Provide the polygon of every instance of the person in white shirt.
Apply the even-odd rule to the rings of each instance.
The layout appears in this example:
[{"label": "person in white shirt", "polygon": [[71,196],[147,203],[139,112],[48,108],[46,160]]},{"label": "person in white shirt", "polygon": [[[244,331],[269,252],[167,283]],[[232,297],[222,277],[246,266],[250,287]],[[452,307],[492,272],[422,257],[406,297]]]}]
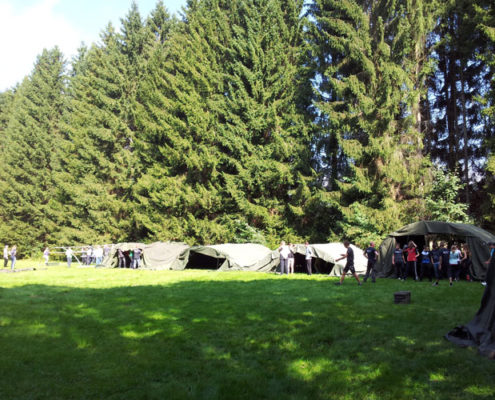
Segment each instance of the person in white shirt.
[{"label": "person in white shirt", "polygon": [[282,241],[278,249],[278,250],[280,254],[280,270],[281,274],[288,274],[288,259],[290,251],[289,246],[286,245],[285,241]]},{"label": "person in white shirt", "polygon": [[305,254],[306,266],[308,275],[312,275],[312,260],[313,254],[312,250],[309,246],[309,244],[306,240],[305,245],[306,249],[305,250]]},{"label": "person in white shirt", "polygon": [[48,265],[49,257],[50,252],[48,247],[46,247],[43,253],[43,257],[45,260],[45,265]]},{"label": "person in white shirt", "polygon": [[71,248],[70,247],[66,249],[65,256],[66,254],[68,268],[72,267],[71,266],[73,252]]}]

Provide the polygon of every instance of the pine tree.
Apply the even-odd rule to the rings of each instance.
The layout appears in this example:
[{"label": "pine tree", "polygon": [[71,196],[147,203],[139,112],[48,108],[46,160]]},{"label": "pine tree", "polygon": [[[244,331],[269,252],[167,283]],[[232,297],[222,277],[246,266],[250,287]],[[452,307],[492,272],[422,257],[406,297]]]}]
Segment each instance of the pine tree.
[{"label": "pine tree", "polygon": [[59,217],[60,210],[54,196],[55,190],[53,175],[58,168],[57,157],[61,140],[60,131],[60,121],[64,108],[64,94],[66,82],[65,69],[65,61],[58,47],[51,50],[44,50],[37,60],[32,74],[22,82],[15,92],[6,127],[2,134],[0,185],[0,240],[5,243],[16,243],[24,254],[33,252],[44,244],[53,244],[53,234],[58,228],[56,221]]},{"label": "pine tree", "polygon": [[149,66],[149,75],[142,87],[140,129],[147,135],[139,156],[145,162],[146,172],[139,182],[137,194],[141,202],[140,215],[150,237],[160,239],[186,239],[203,243],[236,240],[236,230],[245,231],[246,225],[266,234],[270,243],[275,235],[294,233],[296,224],[301,222],[302,206],[308,195],[307,177],[309,173],[307,152],[308,134],[305,105],[301,94],[306,92],[301,66],[302,46],[301,1],[260,1],[248,0],[228,1],[189,1],[184,24],[156,54]]},{"label": "pine tree", "polygon": [[136,227],[134,215],[133,187],[140,173],[141,161],[137,158],[135,149],[139,134],[136,127],[136,97],[152,49],[161,38],[166,36],[168,28],[168,15],[162,3],[158,4],[148,24],[143,21],[134,2],[128,14],[122,21],[122,34],[116,32],[110,24],[102,36],[102,43],[93,46],[78,59],[74,69],[79,71],[71,81],[71,96],[70,107],[65,120],[64,131],[66,135],[66,152],[75,155],[69,159],[64,160],[64,172],[58,176],[59,195],[65,205],[67,218],[63,223],[64,229],[60,236],[61,241],[86,243],[91,242],[135,240],[141,235]]},{"label": "pine tree", "polygon": [[314,21],[311,38],[319,96],[316,104],[321,113],[320,122],[321,130],[320,143],[317,148],[325,151],[330,162],[321,180],[330,191],[324,198],[342,215],[329,237],[345,237],[362,244],[369,240],[376,240],[402,223],[412,221],[422,209],[424,167],[428,164],[422,155],[422,136],[419,106],[423,87],[422,62],[427,29],[419,29],[416,25],[429,10],[422,2],[352,1],[317,0],[310,7],[310,13]]}]

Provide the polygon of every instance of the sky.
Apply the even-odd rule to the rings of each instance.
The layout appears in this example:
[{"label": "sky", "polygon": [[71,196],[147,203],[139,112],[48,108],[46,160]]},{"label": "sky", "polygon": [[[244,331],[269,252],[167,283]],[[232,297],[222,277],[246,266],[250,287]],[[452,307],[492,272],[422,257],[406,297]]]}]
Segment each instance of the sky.
[{"label": "sky", "polygon": [[[88,45],[98,41],[101,32],[110,21],[115,27],[120,28],[120,19],[126,16],[132,4],[132,0],[0,0],[0,92],[13,87],[32,71],[36,59],[44,48],[50,49],[57,45],[69,61],[76,53],[82,42]],[[137,4],[142,17],[146,17],[154,8],[158,0],[134,0]],[[162,0],[170,14],[178,14],[182,7],[186,5],[186,0]]]}]

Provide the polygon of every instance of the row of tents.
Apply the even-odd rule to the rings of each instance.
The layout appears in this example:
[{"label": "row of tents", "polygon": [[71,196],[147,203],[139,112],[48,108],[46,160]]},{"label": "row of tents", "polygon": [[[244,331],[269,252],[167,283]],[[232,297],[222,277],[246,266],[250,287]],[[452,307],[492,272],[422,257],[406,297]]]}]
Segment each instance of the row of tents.
[{"label": "row of tents", "polygon": [[[186,268],[224,270],[238,270],[268,272],[276,272],[279,265],[279,252],[255,243],[235,244],[225,244],[198,246],[190,246],[184,243],[172,242],[157,242],[152,244],[134,243],[121,243],[113,245],[107,257],[103,261],[103,267],[117,267],[118,263],[117,255],[119,248],[128,258],[130,252],[138,248],[144,252],[140,268],[171,270],[182,270]],[[495,242],[495,236],[481,228],[468,224],[450,223],[434,221],[420,221],[406,226],[390,234],[379,247],[379,260],[376,267],[379,276],[384,277],[394,276],[395,272],[392,263],[392,255],[396,242],[402,246],[412,239],[420,249],[433,237],[449,242],[462,242],[467,244],[471,250],[472,276],[476,279],[485,280],[487,268],[485,261],[489,258],[488,242]],[[336,261],[346,251],[342,243],[310,244],[313,255],[313,272],[337,276],[341,274],[346,260]],[[358,274],[365,274],[367,261],[362,250],[352,245],[355,256],[355,269]],[[295,262],[295,272],[306,272],[304,259],[306,250],[304,245],[296,245]]]}]

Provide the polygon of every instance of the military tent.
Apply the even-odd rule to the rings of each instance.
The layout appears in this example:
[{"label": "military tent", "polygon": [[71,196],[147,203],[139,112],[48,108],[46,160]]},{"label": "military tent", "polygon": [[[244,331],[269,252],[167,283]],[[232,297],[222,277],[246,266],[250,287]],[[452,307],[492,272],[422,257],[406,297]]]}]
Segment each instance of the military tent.
[{"label": "military tent", "polygon": [[184,251],[180,257],[180,262],[173,267],[179,270],[187,268],[212,269],[219,270],[235,270],[258,271],[266,272],[274,270],[279,262],[278,253],[260,244],[247,243],[245,244],[224,244],[200,246],[194,246]]},{"label": "military tent", "polygon": [[486,279],[487,284],[482,298],[480,308],[472,320],[466,325],[457,327],[445,335],[448,340],[460,346],[465,347],[470,346],[477,347],[480,354],[486,356],[491,359],[495,359],[495,320],[494,316],[495,310],[495,260],[492,260],[488,268]]},{"label": "military tent", "polygon": [[[336,260],[346,253],[346,249],[342,243],[327,243],[323,244],[313,244],[309,245],[312,250],[313,256],[313,272],[329,274],[332,276],[341,276],[346,263],[346,259],[336,262]],[[365,274],[367,266],[367,258],[363,255],[364,251],[361,249],[351,244],[350,245],[354,252],[354,265],[357,274]],[[304,264],[304,257],[306,249],[304,245],[297,245],[296,248],[296,261],[296,269],[302,272],[306,272],[306,268]]]},{"label": "military tent", "polygon": [[392,255],[397,241],[402,246],[412,239],[418,245],[420,252],[427,240],[427,236],[432,235],[449,239],[450,242],[455,241],[467,243],[471,252],[472,259],[472,276],[476,279],[484,280],[486,276],[487,266],[484,262],[489,258],[488,242],[495,242],[495,236],[488,232],[478,227],[468,224],[454,223],[434,221],[421,221],[404,226],[395,232],[391,233],[381,244],[379,248],[379,259],[377,263],[377,271],[382,277],[395,276],[395,272],[392,263]]},{"label": "military tent", "polygon": [[180,257],[189,247],[187,244],[179,242],[156,242],[151,244],[135,243],[120,243],[112,245],[109,254],[103,261],[102,266],[114,268],[118,266],[118,258],[117,254],[119,249],[123,252],[126,258],[126,265],[130,267],[130,261],[129,254],[131,250],[140,249],[143,251],[140,268],[155,269],[176,269],[177,264],[181,265],[182,263]]}]

